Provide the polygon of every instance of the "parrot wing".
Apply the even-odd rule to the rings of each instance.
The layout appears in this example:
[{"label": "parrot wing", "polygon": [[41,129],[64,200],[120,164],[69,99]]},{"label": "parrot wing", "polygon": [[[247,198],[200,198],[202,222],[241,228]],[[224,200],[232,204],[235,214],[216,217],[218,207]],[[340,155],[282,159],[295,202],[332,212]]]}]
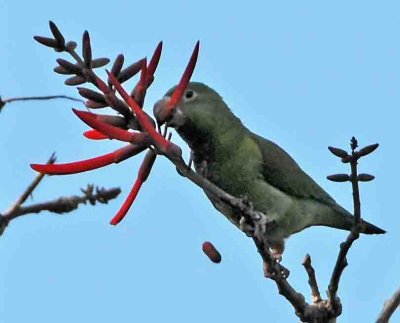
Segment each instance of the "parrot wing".
[{"label": "parrot wing", "polygon": [[276,144],[258,135],[252,133],[251,135],[252,139],[256,142],[260,149],[262,154],[262,174],[264,178],[268,183],[287,194],[298,198],[313,199],[327,205],[335,205],[336,203],[334,199],[326,192],[309,176],[301,169],[291,156]]}]

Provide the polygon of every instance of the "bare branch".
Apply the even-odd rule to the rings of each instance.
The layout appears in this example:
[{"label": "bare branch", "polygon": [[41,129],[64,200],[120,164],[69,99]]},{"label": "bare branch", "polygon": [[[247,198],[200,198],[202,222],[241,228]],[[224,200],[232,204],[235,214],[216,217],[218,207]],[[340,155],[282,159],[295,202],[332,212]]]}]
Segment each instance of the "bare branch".
[{"label": "bare branch", "polygon": [[317,304],[321,302],[322,300],[319,290],[318,285],[315,274],[315,271],[312,265],[311,258],[309,254],[307,254],[303,262],[303,265],[307,273],[309,278],[308,282],[310,286],[313,304]]},{"label": "bare branch", "polygon": [[378,323],[387,323],[394,312],[400,305],[400,289],[398,289],[391,298],[387,300],[384,304],[383,308],[376,321]]},{"label": "bare branch", "polygon": [[30,206],[19,207],[16,212],[11,215],[2,215],[9,221],[17,217],[28,214],[34,213],[38,213],[43,211],[47,211],[58,214],[67,213],[72,211],[78,208],[79,204],[85,204],[88,202],[92,205],[96,205],[96,202],[104,204],[107,204],[109,200],[113,199],[117,197],[121,191],[119,188],[114,188],[108,189],[102,188],[100,189],[92,185],[88,185],[86,190],[82,190],[83,194],[81,197],[76,195],[67,197],[61,197],[57,199],[51,201],[29,205]]},{"label": "bare branch", "polygon": [[353,242],[359,238],[361,219],[361,215],[360,198],[358,180],[358,172],[357,168],[358,160],[361,156],[356,150],[358,146],[357,140],[352,136],[351,143],[352,154],[347,157],[351,167],[351,175],[348,177],[352,184],[354,212],[354,225],[352,230],[344,242],[340,246],[340,251],[337,258],[334,269],[332,273],[327,293],[328,293],[328,299],[335,317],[341,314],[342,308],[340,300],[337,296],[338,287],[342,273],[348,263],[347,260],[347,254],[353,243]]},{"label": "bare branch", "polygon": [[108,189],[95,187],[94,185],[88,185],[86,189],[81,190],[83,194],[80,196],[75,195],[73,196],[61,197],[51,201],[24,206],[19,206],[16,208],[12,209],[12,212],[8,212],[0,216],[0,236],[10,221],[20,216],[47,211],[58,214],[68,213],[78,208],[79,204],[87,204],[88,202],[92,205],[98,203],[107,204],[109,200],[111,200],[117,197],[121,191],[120,188],[114,188]]}]

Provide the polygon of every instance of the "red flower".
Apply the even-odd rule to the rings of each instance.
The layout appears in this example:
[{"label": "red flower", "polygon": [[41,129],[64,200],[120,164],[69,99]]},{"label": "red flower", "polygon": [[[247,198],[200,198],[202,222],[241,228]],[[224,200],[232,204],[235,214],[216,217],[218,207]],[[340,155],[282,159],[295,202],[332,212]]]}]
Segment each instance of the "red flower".
[{"label": "red flower", "polygon": [[[108,72],[110,87],[95,75],[96,86],[103,92],[106,99],[113,103],[116,99],[115,94],[111,85],[115,88],[135,115],[142,132],[132,132],[108,123],[105,117],[89,112],[72,109],[76,115],[93,129],[84,133],[87,138],[98,140],[107,138],[128,142],[129,145],[107,154],[89,159],[76,162],[61,164],[31,164],[32,168],[38,172],[53,175],[61,175],[72,174],[92,170],[122,161],[136,155],[151,146],[156,149],[149,149],[139,169],[137,178],[131,190],[119,211],[111,221],[111,224],[116,225],[124,218],[135,199],[142,185],[148,177],[158,153],[164,154],[180,152],[179,148],[155,129],[154,122],[141,108],[148,87],[152,84],[161,53],[162,43],[157,46],[148,66],[145,60],[143,61],[140,80],[130,95],[125,91],[118,80],[112,73]],[[190,60],[178,85],[170,99],[166,113],[170,113],[180,100],[187,86],[196,64],[199,48],[199,42],[197,42]]]}]

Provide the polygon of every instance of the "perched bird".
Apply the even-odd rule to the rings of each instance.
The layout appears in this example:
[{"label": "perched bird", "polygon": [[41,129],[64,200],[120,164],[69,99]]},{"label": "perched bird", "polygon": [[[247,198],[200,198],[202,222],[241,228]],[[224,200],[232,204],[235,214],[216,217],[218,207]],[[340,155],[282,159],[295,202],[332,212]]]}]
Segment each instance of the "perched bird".
[{"label": "perched bird", "polygon": [[[266,239],[269,243],[274,254],[278,259],[284,251],[284,240],[293,234],[311,226],[326,226],[351,231],[354,221],[353,215],[342,207],[309,176],[301,169],[291,156],[276,144],[250,131],[231,111],[218,93],[206,85],[198,82],[190,82],[181,100],[171,112],[167,120],[162,120],[165,116],[162,110],[175,88],[170,89],[163,98],[154,105],[154,114],[160,123],[166,121],[169,126],[174,128],[191,149],[195,170],[222,189],[235,197],[246,197],[253,203],[255,210],[262,212],[275,221],[275,226]],[[231,222],[240,227],[240,215],[227,204],[206,193],[214,207],[226,216]],[[385,231],[363,220],[361,233],[372,234],[381,234]]]}]

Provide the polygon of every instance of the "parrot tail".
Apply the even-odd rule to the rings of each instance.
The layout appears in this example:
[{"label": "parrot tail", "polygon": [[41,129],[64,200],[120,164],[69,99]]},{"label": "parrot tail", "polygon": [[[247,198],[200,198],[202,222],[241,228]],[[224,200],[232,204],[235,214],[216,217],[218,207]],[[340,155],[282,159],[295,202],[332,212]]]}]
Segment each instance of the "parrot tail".
[{"label": "parrot tail", "polygon": [[[341,221],[335,221],[337,224],[337,228],[346,230],[351,231],[353,227],[354,223],[354,216],[346,210],[337,204],[335,208],[335,213],[341,217]],[[366,221],[362,220],[361,221],[361,231],[359,232],[366,234],[382,234],[386,233],[386,231]]]},{"label": "parrot tail", "polygon": [[366,221],[362,220],[362,226],[363,228],[362,233],[369,234],[382,234],[386,233],[386,231]]}]

